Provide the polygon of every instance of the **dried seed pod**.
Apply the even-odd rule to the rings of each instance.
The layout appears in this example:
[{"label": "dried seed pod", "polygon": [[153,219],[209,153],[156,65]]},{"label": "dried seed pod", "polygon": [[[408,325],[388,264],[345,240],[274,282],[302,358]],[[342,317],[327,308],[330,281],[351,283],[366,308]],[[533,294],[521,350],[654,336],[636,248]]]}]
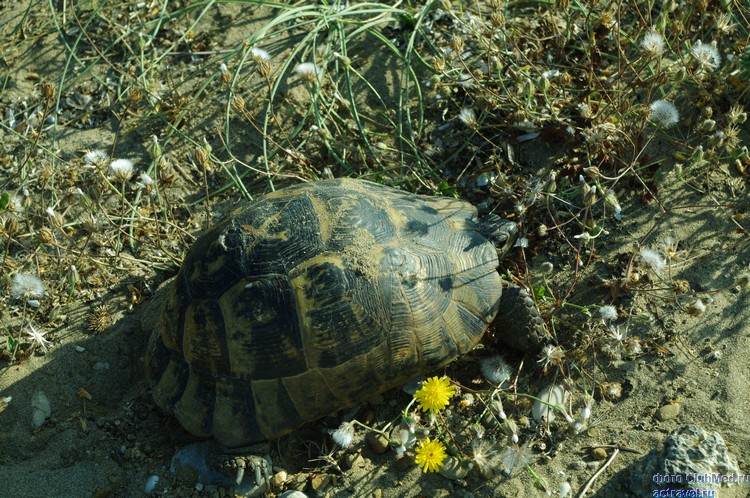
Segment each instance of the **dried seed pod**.
[{"label": "dried seed pod", "polygon": [[54,100],[56,92],[55,87],[51,83],[45,82],[41,88],[41,94],[44,100],[49,102]]},{"label": "dried seed pod", "polygon": [[54,238],[52,231],[49,228],[45,227],[41,227],[38,233],[38,236],[41,243],[47,244],[52,242]]},{"label": "dried seed pod", "polygon": [[94,312],[90,318],[87,327],[88,332],[93,333],[101,333],[107,330],[111,326],[112,322],[111,311],[108,305],[104,304],[95,308]]},{"label": "dried seed pod", "polygon": [[622,385],[618,382],[602,382],[599,386],[600,393],[603,398],[611,401],[618,399],[622,396]]}]

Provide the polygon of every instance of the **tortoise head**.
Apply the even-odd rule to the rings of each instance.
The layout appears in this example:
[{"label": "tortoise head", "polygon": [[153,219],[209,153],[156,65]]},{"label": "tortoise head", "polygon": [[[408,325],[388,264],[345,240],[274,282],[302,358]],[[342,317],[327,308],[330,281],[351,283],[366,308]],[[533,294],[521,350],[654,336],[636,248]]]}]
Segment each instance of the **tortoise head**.
[{"label": "tortoise head", "polygon": [[502,218],[495,214],[489,213],[480,220],[479,232],[493,243],[497,251],[499,259],[503,257],[514,247],[519,235],[519,229],[516,223]]}]

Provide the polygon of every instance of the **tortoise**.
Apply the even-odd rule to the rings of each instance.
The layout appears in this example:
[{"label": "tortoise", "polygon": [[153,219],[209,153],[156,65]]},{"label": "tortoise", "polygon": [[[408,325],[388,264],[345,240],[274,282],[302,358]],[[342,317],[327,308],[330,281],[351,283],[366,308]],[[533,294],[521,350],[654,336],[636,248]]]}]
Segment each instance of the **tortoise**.
[{"label": "tortoise", "polygon": [[363,180],[343,178],[305,183],[276,191],[240,206],[197,240],[190,249],[179,272],[166,289],[158,316],[146,324],[153,329],[146,356],[146,372],[156,404],[177,418],[185,429],[196,436],[211,437],[229,449],[283,436],[298,427],[445,365],[476,346],[502,307],[517,343],[537,343],[541,321],[531,299],[515,288],[510,305],[503,299],[498,257],[508,252],[517,239],[517,225],[492,214],[480,221],[475,207],[459,199],[417,195]]}]

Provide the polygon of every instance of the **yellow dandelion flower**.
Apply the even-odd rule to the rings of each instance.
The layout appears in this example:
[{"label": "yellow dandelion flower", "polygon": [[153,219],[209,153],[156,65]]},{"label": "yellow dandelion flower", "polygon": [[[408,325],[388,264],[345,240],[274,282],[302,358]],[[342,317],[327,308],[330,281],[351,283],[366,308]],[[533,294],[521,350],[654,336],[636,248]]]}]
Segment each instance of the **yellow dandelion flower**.
[{"label": "yellow dandelion flower", "polygon": [[423,472],[436,472],[441,468],[446,457],[446,447],[439,441],[426,438],[417,449],[415,461],[418,466],[422,467]]},{"label": "yellow dandelion flower", "polygon": [[439,378],[435,376],[424,381],[421,388],[413,395],[424,412],[430,410],[434,412],[442,410],[449,404],[450,400],[455,394],[455,388],[450,384],[450,380],[446,377]]}]

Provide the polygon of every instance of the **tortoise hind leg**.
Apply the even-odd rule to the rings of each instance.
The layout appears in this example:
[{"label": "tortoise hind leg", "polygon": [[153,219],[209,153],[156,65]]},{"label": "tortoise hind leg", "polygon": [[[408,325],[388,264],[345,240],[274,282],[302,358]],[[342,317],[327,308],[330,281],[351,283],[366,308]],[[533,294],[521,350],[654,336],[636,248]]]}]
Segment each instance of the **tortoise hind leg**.
[{"label": "tortoise hind leg", "polygon": [[549,335],[546,330],[544,322],[534,301],[526,290],[519,286],[512,284],[507,284],[505,280],[499,307],[499,311],[493,323],[493,336],[500,341],[516,349],[524,351],[532,351],[540,348],[542,344],[548,340]]}]

